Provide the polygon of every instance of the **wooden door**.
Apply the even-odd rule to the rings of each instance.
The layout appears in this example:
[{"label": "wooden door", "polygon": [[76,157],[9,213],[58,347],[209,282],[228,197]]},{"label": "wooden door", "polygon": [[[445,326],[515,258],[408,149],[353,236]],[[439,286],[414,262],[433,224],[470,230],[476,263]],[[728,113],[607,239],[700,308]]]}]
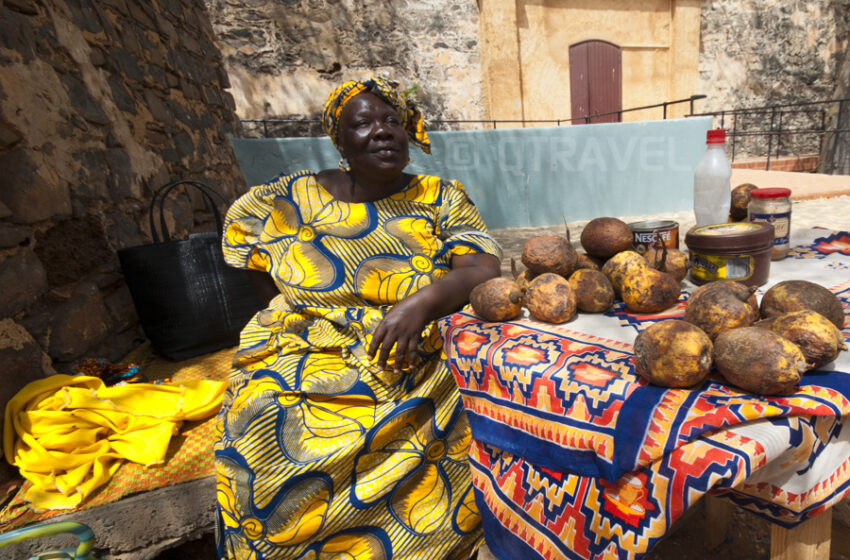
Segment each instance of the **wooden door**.
[{"label": "wooden door", "polygon": [[571,45],[569,54],[571,105],[571,118],[590,117],[587,121],[583,119],[573,120],[571,124],[617,122],[621,120],[620,115],[616,113],[603,116],[594,116],[620,110],[622,106],[621,84],[622,80],[620,47],[609,42],[597,40],[591,40]]}]

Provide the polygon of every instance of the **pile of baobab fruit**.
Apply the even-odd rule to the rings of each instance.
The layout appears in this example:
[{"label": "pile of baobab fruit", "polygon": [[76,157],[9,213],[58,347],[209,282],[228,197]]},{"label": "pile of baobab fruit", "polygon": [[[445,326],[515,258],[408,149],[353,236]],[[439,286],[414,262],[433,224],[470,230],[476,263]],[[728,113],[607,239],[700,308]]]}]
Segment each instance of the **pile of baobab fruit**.
[{"label": "pile of baobab fruit", "polygon": [[[759,304],[754,288],[735,281],[710,282],[696,289],[687,301],[684,318],[656,322],[637,335],[634,346],[635,370],[652,384],[678,388],[697,386],[708,376],[713,366],[730,383],[750,392],[768,395],[790,392],[799,382],[804,371],[828,364],[846,347],[840,330],[845,320],[842,304],[832,292],[817,284],[802,280],[783,281],[768,289]],[[633,250],[633,233],[627,224],[617,218],[603,217],[591,220],[581,233],[580,243],[585,253],[576,251],[568,236],[540,235],[529,238],[524,245],[521,259],[526,268],[519,273],[512,258],[513,279],[503,277],[492,279],[476,287],[469,296],[474,312],[486,320],[495,322],[516,319],[524,306],[535,320],[561,324],[572,319],[578,311],[596,313],[609,310],[618,297],[632,313],[658,313],[676,304],[681,294],[680,284],[688,272],[688,255],[662,244],[641,255]]]}]

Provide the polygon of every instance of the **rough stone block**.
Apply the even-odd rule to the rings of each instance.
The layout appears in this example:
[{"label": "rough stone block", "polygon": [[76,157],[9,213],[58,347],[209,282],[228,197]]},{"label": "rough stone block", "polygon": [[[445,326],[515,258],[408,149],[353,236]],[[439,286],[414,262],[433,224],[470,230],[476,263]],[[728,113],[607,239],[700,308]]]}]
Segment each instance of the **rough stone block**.
[{"label": "rough stone block", "polygon": [[74,291],[70,300],[59,306],[55,313],[51,328],[50,344],[48,350],[50,356],[56,360],[68,361],[83,357],[89,349],[100,344],[109,333],[109,316],[97,286],[89,282],[81,282]]},{"label": "rough stone block", "polygon": [[107,181],[107,186],[111,197],[115,202],[119,202],[125,199],[132,198],[136,198],[141,195],[141,191],[136,181],[136,177],[132,167],[130,155],[122,148],[108,148],[106,155],[107,164],[109,168],[109,173]]},{"label": "rough stone block", "polygon": [[6,249],[21,244],[29,238],[32,232],[30,227],[0,224],[0,249]]},{"label": "rough stone block", "polygon": [[126,284],[123,284],[103,299],[112,321],[111,328],[113,332],[125,330],[135,324],[139,321],[131,294]]},{"label": "rough stone block", "polygon": [[197,100],[201,100],[201,94],[199,89],[193,84],[187,80],[182,79],[180,83],[180,87],[182,92],[187,99]]},{"label": "rough stone block", "polygon": [[0,121],[0,148],[7,148],[19,142],[22,138],[22,136],[18,130],[12,125],[6,122]]},{"label": "rough stone block", "polygon": [[107,82],[110,88],[113,101],[118,108],[125,113],[136,114],[136,102],[125,86],[123,81],[120,75],[116,73],[107,74]]},{"label": "rough stone block", "polygon": [[35,35],[33,31],[32,19],[15,11],[5,11],[0,19],[0,46],[13,51],[21,57],[20,63],[27,64],[31,62],[35,57],[36,46]]},{"label": "rough stone block", "polygon": [[116,257],[106,238],[103,226],[96,216],[88,215],[78,219],[62,221],[46,231],[38,234],[35,251],[46,270],[48,282],[51,287],[57,287],[73,283],[85,277],[98,267],[106,263],[116,263]]},{"label": "rough stone block", "polygon": [[11,210],[9,209],[7,205],[0,201],[0,219],[4,219],[10,217],[12,214]]},{"label": "rough stone block", "polygon": [[87,120],[96,124],[105,125],[109,122],[100,105],[89,92],[85,84],[80,80],[74,76],[69,74],[60,74],[59,77],[62,82],[69,99],[71,105],[78,114]]},{"label": "rough stone block", "polygon": [[24,309],[37,300],[48,288],[46,272],[39,259],[33,251],[28,248],[12,255],[0,264],[0,307],[0,318],[9,317]]},{"label": "rough stone block", "polygon": [[119,70],[129,78],[136,81],[141,82],[144,80],[145,72],[139,64],[135,56],[126,50],[118,47],[111,47],[108,51],[110,57],[114,62]]},{"label": "rough stone block", "polygon": [[115,212],[107,215],[107,229],[109,237],[117,248],[133,247],[139,245],[149,242],[140,230],[139,225],[136,219],[120,212]]},{"label": "rough stone block", "polygon": [[150,29],[156,30],[155,17],[155,12],[147,2],[130,2],[128,6],[130,13],[130,15],[135,22],[143,25]]},{"label": "rough stone block", "polygon": [[191,137],[187,132],[182,132],[176,135],[175,134],[173,141],[178,153],[181,158],[190,156],[195,153],[195,148]]},{"label": "rough stone block", "polygon": [[127,355],[133,350],[145,342],[146,338],[140,326],[137,323],[126,330],[116,333],[111,334],[99,347],[92,351],[92,354],[114,363],[119,363],[125,361]]},{"label": "rough stone block", "polygon": [[33,223],[57,216],[68,215],[71,211],[70,196],[66,185],[59,185],[44,176],[45,169],[38,166],[27,151],[22,148],[16,148],[0,155],[0,169],[4,170],[0,176],[0,199],[12,212],[11,220],[17,223]]},{"label": "rough stone block", "polygon": [[97,33],[102,30],[102,23],[96,10],[91,3],[85,2],[70,2],[67,5],[71,13],[72,21],[81,29],[90,33]]},{"label": "rough stone block", "polygon": [[106,160],[104,150],[95,148],[89,148],[73,154],[74,160],[81,164],[78,170],[77,177],[77,182],[74,192],[75,195],[90,199],[99,198],[104,198],[108,195]]},{"label": "rough stone block", "polygon": [[[0,370],[0,407],[4,409],[9,400],[22,388],[29,383],[56,373],[52,366],[49,358],[35,341],[25,328],[10,319],[2,319],[0,323],[0,362],[3,366]],[[10,479],[9,473],[0,471],[0,483]],[[0,416],[0,430],[2,430],[3,418]]]},{"label": "rough stone block", "polygon": [[165,125],[171,122],[173,115],[171,114],[162,98],[154,90],[146,89],[144,95],[146,105],[152,116],[155,120]]}]

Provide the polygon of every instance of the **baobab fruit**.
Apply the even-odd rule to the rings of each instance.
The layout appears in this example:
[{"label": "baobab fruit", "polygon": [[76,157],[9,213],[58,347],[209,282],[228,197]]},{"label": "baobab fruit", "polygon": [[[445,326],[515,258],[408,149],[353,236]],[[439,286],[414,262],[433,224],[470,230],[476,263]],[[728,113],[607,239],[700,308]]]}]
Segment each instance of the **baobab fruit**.
[{"label": "baobab fruit", "polygon": [[830,290],[818,284],[803,280],[789,280],[777,283],[766,291],[761,301],[760,311],[763,318],[768,318],[788,312],[809,309],[816,311],[828,319],[839,329],[843,327],[845,316],[841,302]]},{"label": "baobab fruit", "polygon": [[488,280],[476,286],[470,293],[470,302],[475,313],[487,321],[494,322],[506,321],[517,317],[521,312],[523,297],[521,290],[514,281],[504,277],[496,277]]},{"label": "baobab fruit", "polygon": [[622,251],[633,249],[633,233],[630,227],[624,221],[611,217],[598,217],[590,221],[581,232],[580,242],[588,255],[602,259],[607,259]]},{"label": "baobab fruit", "polygon": [[621,291],[622,282],[626,275],[634,273],[648,267],[647,263],[639,253],[630,250],[618,253],[606,261],[600,270],[609,280],[614,288],[615,294],[619,295]]},{"label": "baobab fruit", "polygon": [[681,293],[679,282],[671,275],[649,267],[645,268],[639,271],[626,275],[621,286],[621,296],[627,308],[631,311],[641,313],[653,313],[661,311],[673,306],[678,300]]},{"label": "baobab fruit", "polygon": [[586,268],[577,270],[570,276],[569,283],[576,297],[577,310],[591,313],[602,312],[610,309],[614,302],[614,292],[610,282],[600,271]]},{"label": "baobab fruit", "polygon": [[680,282],[686,277],[689,269],[689,260],[686,254],[678,249],[663,247],[661,249],[653,248],[647,250],[643,256],[649,266],[670,274]]},{"label": "baobab fruit", "polygon": [[532,317],[539,320],[551,323],[563,323],[574,317],[577,308],[575,295],[568,281],[560,275],[553,273],[543,273],[530,281],[525,294],[525,305]]},{"label": "baobab fruit", "polygon": [[696,289],[687,301],[684,320],[698,326],[713,340],[722,332],[727,330],[752,326],[758,318],[758,311],[753,300],[755,288],[746,286],[738,282],[730,281],[718,281],[706,284]]},{"label": "baobab fruit", "polygon": [[707,334],[694,325],[683,321],[670,319],[654,323],[637,335],[634,345],[634,360],[636,372],[653,384],[673,388],[680,388],[693,386],[703,381],[709,374],[712,363],[713,344]]},{"label": "baobab fruit", "polygon": [[528,269],[524,269],[522,272],[518,273],[515,259],[512,256],[510,260],[511,264],[511,269],[514,280],[517,285],[523,293],[526,291],[528,284],[536,275]]},{"label": "baobab fruit", "polygon": [[563,237],[547,234],[532,236],[525,242],[521,258],[523,264],[534,274],[540,274],[548,272],[558,274],[567,279],[575,268],[576,258],[576,252],[569,241]]},{"label": "baobab fruit", "polygon": [[[847,350],[841,331],[831,322],[818,312],[809,309],[782,314],[764,321],[766,327],[796,344],[801,350],[807,362],[811,363],[813,368],[818,368],[834,360],[841,350]],[[763,326],[761,321],[757,326]]]},{"label": "baobab fruit", "polygon": [[585,253],[577,253],[576,266],[575,265],[576,270],[581,269],[587,269],[600,270],[600,264],[597,260],[590,256]]},{"label": "baobab fruit", "polygon": [[730,221],[741,221],[746,219],[748,215],[748,206],[750,199],[750,193],[758,187],[749,183],[742,183],[731,190],[730,217]]},{"label": "baobab fruit", "polygon": [[792,391],[799,382],[803,374],[809,367],[799,347],[788,339],[768,329],[756,326],[728,330],[719,334],[714,342],[714,365],[723,377],[730,383],[744,390],[763,395],[783,394]]}]

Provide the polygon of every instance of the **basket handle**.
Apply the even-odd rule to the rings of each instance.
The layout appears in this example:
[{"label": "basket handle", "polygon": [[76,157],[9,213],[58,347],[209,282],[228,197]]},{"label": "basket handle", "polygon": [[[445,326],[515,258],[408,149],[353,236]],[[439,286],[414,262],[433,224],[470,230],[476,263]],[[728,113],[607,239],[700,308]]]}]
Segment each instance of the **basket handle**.
[{"label": "basket handle", "polygon": [[193,180],[179,180],[167,184],[161,187],[154,193],[149,210],[149,220],[151,233],[154,243],[160,243],[160,236],[155,226],[154,214],[157,203],[159,204],[159,212],[160,230],[162,234],[163,241],[171,241],[170,237],[164,216],[164,202],[170,192],[179,185],[189,185],[194,187],[201,191],[207,207],[211,209],[215,218],[217,231],[221,236],[223,229],[223,225],[221,215],[213,199],[213,195],[226,204],[229,202],[217,191],[212,187],[204,183]]}]

